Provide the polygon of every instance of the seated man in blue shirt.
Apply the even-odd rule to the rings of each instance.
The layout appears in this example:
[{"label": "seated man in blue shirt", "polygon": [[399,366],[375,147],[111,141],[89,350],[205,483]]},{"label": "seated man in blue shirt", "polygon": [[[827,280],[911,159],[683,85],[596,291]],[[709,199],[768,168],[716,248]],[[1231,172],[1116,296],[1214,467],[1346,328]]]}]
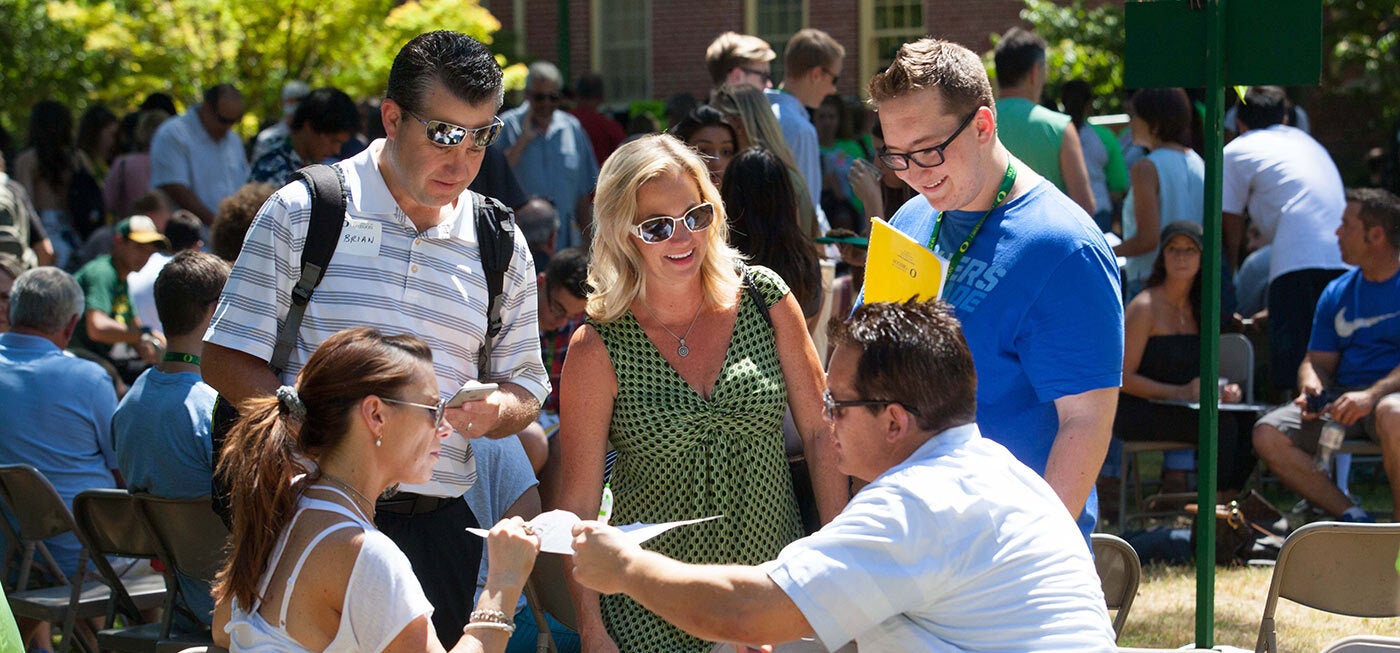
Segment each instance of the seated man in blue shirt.
[{"label": "seated man in blue shirt", "polygon": [[1112,651],[1114,637],[1091,556],[1061,499],[1040,476],[978,430],[975,396],[979,380],[967,342],[948,304],[912,301],[903,304],[875,303],[857,308],[848,322],[832,326],[833,353],[827,375],[826,414],[834,423],[834,454],[839,471],[869,482],[821,531],[791,543],[772,561],[758,566],[686,564],[636,546],[614,529],[592,521],[575,525],[573,578],[584,586],[606,593],[625,592],[647,608],[696,636],[717,641],[771,644],[815,635],[825,650],[838,650],[854,640],[862,653],[969,650]]},{"label": "seated man in blue shirt", "polygon": [[1259,419],[1252,438],[1256,450],[1282,482],[1339,521],[1370,522],[1375,520],[1341,491],[1314,462],[1325,417],[1345,426],[1347,438],[1368,438],[1381,443],[1383,460],[1395,503],[1393,516],[1400,521],[1400,198],[1379,188],[1348,190],[1346,207],[1337,234],[1342,261],[1355,267],[1328,283],[1317,302],[1307,353],[1298,371],[1299,397]]},{"label": "seated man in blue shirt", "polygon": [[[92,488],[112,488],[118,485],[113,472],[116,462],[110,431],[112,414],[118,402],[110,376],[98,364],[64,353],[85,308],[82,290],[70,274],[51,266],[26,271],[16,279],[10,294],[9,314],[10,332],[0,334],[0,445],[0,464],[30,464],[52,484],[69,509],[77,493]],[[47,540],[45,544],[64,576],[74,575],[82,546],[72,532]],[[27,636],[34,634],[36,625],[26,619],[21,625]]]},{"label": "seated man in blue shirt", "polygon": [[[201,341],[229,272],[229,264],[212,254],[186,250],[176,255],[162,270],[154,284],[155,305],[170,344],[160,363],[140,375],[116,410],[111,422],[119,469],[131,490],[179,500],[209,495],[213,470],[210,425],[216,392],[202,380],[200,369]],[[208,584],[181,577],[182,593],[190,610],[207,626],[213,607]]]}]

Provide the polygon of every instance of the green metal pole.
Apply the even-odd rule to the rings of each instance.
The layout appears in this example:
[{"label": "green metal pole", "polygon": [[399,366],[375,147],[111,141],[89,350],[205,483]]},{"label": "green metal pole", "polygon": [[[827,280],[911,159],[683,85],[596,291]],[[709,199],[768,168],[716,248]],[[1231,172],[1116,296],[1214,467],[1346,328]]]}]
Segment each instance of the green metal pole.
[{"label": "green metal pole", "polygon": [[1218,453],[1218,397],[1217,392],[1222,250],[1222,187],[1225,38],[1224,11],[1225,0],[1205,0],[1206,64],[1204,143],[1204,243],[1200,331],[1201,335],[1199,436],[1198,459],[1198,534],[1196,551],[1197,571],[1196,633],[1195,642],[1198,648],[1214,647],[1214,589],[1216,525],[1213,507],[1216,503]]},{"label": "green metal pole", "polygon": [[571,69],[571,39],[570,0],[558,0],[557,5],[558,13],[557,36],[557,65],[564,83],[568,84],[572,78]]}]

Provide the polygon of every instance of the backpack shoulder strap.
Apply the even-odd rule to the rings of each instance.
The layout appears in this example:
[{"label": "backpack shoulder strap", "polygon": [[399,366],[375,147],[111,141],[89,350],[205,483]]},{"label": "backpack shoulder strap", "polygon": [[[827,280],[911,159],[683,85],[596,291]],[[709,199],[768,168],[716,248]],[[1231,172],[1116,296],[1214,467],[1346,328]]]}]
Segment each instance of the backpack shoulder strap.
[{"label": "backpack shoulder strap", "polygon": [[280,331],[269,365],[277,375],[284,369],[297,339],[302,320],[315,288],[321,281],[338,243],[345,216],[346,202],[342,179],[337,169],[323,164],[313,164],[297,171],[294,176],[308,185],[311,202],[310,221],[302,252],[300,277],[292,291],[291,303],[285,324]]},{"label": "backpack shoulder strap", "polygon": [[479,375],[484,379],[490,366],[491,349],[503,326],[501,314],[504,297],[504,276],[509,268],[514,251],[515,229],[513,211],[498,200],[473,192],[472,199],[475,205],[477,241],[488,291],[487,318],[487,332],[480,352]]}]

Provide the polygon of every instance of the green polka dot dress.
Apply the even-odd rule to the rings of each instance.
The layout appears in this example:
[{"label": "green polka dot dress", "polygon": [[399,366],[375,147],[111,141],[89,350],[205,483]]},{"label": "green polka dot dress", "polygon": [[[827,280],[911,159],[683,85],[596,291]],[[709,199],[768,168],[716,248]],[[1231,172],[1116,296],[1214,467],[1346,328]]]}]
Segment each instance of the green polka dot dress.
[{"label": "green polka dot dress", "polygon": [[[803,535],[785,453],[782,423],[788,398],[773,333],[750,292],[744,291],[729,350],[709,401],[694,391],[656,349],[630,312],[609,324],[588,321],[601,334],[619,382],[608,439],[619,453],[609,482],[615,500],[610,523],[663,522],[719,515],[725,518],[674,529],[645,543],[644,547],[688,563],[754,565],[774,559],[784,546]],[[678,629],[623,595],[601,597],[602,612],[609,632],[622,651],[708,652],[713,646]],[[754,286],[770,307],[788,293],[788,286],[770,269],[755,266],[748,269]]]}]

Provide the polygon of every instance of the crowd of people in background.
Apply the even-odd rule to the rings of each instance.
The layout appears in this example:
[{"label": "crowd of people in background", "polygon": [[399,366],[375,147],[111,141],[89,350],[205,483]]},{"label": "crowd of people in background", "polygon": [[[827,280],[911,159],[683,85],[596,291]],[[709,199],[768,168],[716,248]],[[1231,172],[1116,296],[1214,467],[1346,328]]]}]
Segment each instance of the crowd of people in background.
[{"label": "crowd of people in background", "polygon": [[[1083,538],[1118,516],[1100,502],[1122,491],[1117,446],[1133,440],[1196,441],[1195,399],[1217,381],[1200,378],[1201,308],[1204,240],[1202,107],[1188,88],[1141,89],[1126,95],[1127,121],[1114,131],[1092,118],[1093,91],[1084,80],[1059,80],[1060,98],[1047,96],[1046,42],[1019,26],[997,41],[991,78],[977,54],[933,38],[906,44],[868,84],[869,101],[836,94],[847,52],[822,29],[801,29],[783,47],[782,80],[773,80],[774,49],[759,37],[727,32],[694,57],[714,83],[703,95],[670,98],[666,115],[638,121],[611,114],[599,75],[567,80],[550,61],[532,62],[518,106],[505,107],[500,68],[477,41],[439,31],[414,38],[396,58],[385,97],[358,102],[339,89],[287,82],[278,114],[245,141],[245,97],[235,83],[212,83],[186,107],[157,91],[123,117],[94,102],[78,118],[59,100],[35,102],[22,147],[0,165],[0,463],[34,464],[69,503],[81,489],[118,486],[180,499],[207,495],[218,473],[231,481],[233,558],[214,584],[182,577],[189,609],[233,645],[424,649],[460,641],[487,650],[533,651],[535,622],[519,595],[538,543],[525,521],[552,507],[627,524],[726,516],[657,537],[644,555],[600,523],[580,527],[578,568],[568,576],[580,628],[549,624],[563,650],[708,651],[716,639],[760,643],[815,634],[832,650],[854,640],[880,651],[1035,637],[1073,651],[1111,641]],[[1261,363],[1253,398],[1233,378],[1219,384],[1223,403],[1282,403],[1257,422],[1244,411],[1219,414],[1219,485],[1225,495],[1243,490],[1261,458],[1286,485],[1334,519],[1374,520],[1313,463],[1324,418],[1382,444],[1386,474],[1400,481],[1400,199],[1381,189],[1346,190],[1336,166],[1281,87],[1253,87],[1231,111],[1223,172],[1222,325],[1253,340]],[[1032,581],[1009,567],[988,568],[1001,593],[1054,589],[1054,608],[1009,625],[940,612],[958,593],[934,596],[904,586],[889,567],[908,537],[940,537],[948,495],[975,492],[960,528],[985,511],[1052,572]],[[875,218],[927,246],[949,266],[942,304],[861,304],[868,239]],[[296,294],[316,198],[295,172],[312,163],[334,163],[344,188],[347,230],[287,346],[282,331]],[[952,572],[999,558],[996,547],[952,538],[934,548],[952,549],[909,576],[940,586],[980,582]],[[484,279],[487,197],[513,210],[515,229],[500,289]],[[765,604],[765,625],[703,620],[695,611],[738,604],[736,596]],[[1169,452],[1161,472],[1164,490],[1190,489],[1196,454]],[[897,596],[890,609],[837,614],[865,588]],[[49,544],[62,574],[72,574],[80,548],[73,537]],[[467,380],[494,384],[486,399],[446,403]],[[216,401],[240,409],[227,440],[216,439]],[[976,481],[952,490],[917,474],[975,475]],[[1001,511],[1031,507],[1035,523],[1019,527]],[[46,627],[23,623],[31,645],[45,649]],[[899,501],[919,506],[905,521],[885,519]],[[1017,612],[980,593],[972,605]],[[724,581],[753,593],[717,596]],[[305,563],[336,572],[297,576]]]}]

